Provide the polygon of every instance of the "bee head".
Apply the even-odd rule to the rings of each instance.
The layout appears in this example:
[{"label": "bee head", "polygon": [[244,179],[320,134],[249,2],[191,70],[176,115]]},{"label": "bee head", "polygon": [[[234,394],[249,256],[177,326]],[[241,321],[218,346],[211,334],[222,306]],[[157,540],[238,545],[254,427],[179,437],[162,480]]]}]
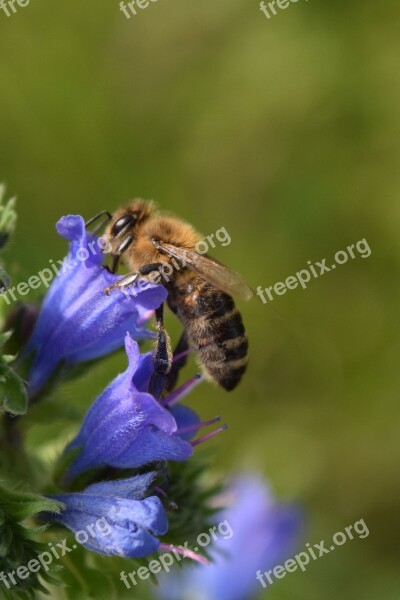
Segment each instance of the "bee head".
[{"label": "bee head", "polygon": [[105,235],[106,240],[111,244],[111,254],[115,256],[122,256],[134,242],[137,236],[139,229],[143,224],[151,215],[155,207],[153,203],[145,200],[138,199],[132,201],[130,205],[117,211],[113,216],[106,230]]}]

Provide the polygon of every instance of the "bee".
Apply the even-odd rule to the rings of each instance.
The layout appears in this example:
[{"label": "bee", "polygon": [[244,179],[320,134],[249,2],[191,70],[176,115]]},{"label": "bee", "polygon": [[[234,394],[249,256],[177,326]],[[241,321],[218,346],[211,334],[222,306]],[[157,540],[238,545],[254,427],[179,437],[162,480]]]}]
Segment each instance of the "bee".
[{"label": "bee", "polygon": [[[112,272],[116,272],[121,258],[131,272],[108,288],[106,292],[130,286],[141,276],[155,282],[162,283],[168,291],[167,304],[183,325],[184,333],[178,346],[180,354],[190,344],[195,350],[206,375],[227,391],[231,391],[237,386],[246,370],[248,358],[248,343],[241,315],[235,306],[232,295],[248,300],[254,294],[241,276],[207,255],[196,252],[195,247],[203,238],[191,225],[174,216],[161,212],[153,201],[135,199],[127,206],[118,210],[112,215],[105,212],[110,221],[105,230],[104,238],[113,258]],[[171,372],[172,356],[169,337],[164,326],[162,305],[156,312],[158,334],[155,355],[155,372],[163,378]],[[169,276],[156,280],[161,273]]]}]

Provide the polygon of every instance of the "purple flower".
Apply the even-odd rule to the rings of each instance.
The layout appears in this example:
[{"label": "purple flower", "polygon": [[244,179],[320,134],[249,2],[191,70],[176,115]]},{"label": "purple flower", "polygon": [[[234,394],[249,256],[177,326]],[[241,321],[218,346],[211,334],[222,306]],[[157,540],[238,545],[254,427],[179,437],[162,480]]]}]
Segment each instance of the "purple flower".
[{"label": "purple flower", "polygon": [[296,507],[276,504],[267,486],[258,477],[242,476],[232,487],[228,494],[230,506],[217,517],[216,541],[208,549],[213,561],[210,565],[195,565],[161,578],[157,593],[162,600],[182,600],[189,597],[193,600],[242,600],[251,598],[261,587],[256,575],[258,571],[264,572],[274,567],[291,556],[295,549],[300,538],[302,523],[299,511]]},{"label": "purple flower", "polygon": [[[89,469],[105,466],[120,468],[137,468],[152,462],[168,460],[185,461],[193,454],[193,445],[186,440],[188,431],[193,434],[203,425],[198,422],[198,417],[189,409],[181,407],[168,408],[168,403],[176,400],[195,385],[198,380],[194,379],[175,392],[161,404],[147,391],[153,368],[153,361],[151,353],[140,355],[137,343],[128,334],[124,342],[129,362],[127,370],[112,382],[91,406],[76,437],[67,447],[66,452],[80,451],[70,465],[63,480],[70,481]],[[183,426],[184,436],[178,435]],[[174,412],[178,415],[178,422],[174,416]]]},{"label": "purple flower", "polygon": [[80,493],[75,493],[56,495],[51,497],[64,504],[65,508],[58,514],[51,514],[51,520],[59,523],[71,530],[76,535],[76,540],[89,550],[106,555],[114,555],[132,558],[141,558],[157,551],[160,543],[156,536],[163,535],[168,531],[168,523],[164,507],[157,496],[145,497],[148,488],[154,478],[154,472],[126,479],[93,484]]},{"label": "purple flower", "polygon": [[[103,257],[101,241],[86,232],[84,220],[81,216],[64,216],[57,224],[58,234],[70,241],[69,253],[48,291],[46,296],[32,336],[28,344],[26,352],[36,352],[28,380],[31,395],[35,394],[47,381],[60,363],[74,364],[99,358],[122,346],[126,330],[136,339],[154,337],[152,333],[143,328],[144,322],[151,316],[151,312],[166,299],[167,291],[161,286],[141,281],[122,292],[115,292],[108,296],[103,291],[120,278],[102,268]],[[49,267],[46,271],[47,282],[51,280],[52,271]]]}]

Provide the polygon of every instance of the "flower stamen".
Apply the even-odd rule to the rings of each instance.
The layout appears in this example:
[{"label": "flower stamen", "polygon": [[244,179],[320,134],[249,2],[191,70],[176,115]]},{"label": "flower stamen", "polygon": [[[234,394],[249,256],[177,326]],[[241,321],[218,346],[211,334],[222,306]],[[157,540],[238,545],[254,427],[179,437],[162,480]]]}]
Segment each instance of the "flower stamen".
[{"label": "flower stamen", "polygon": [[192,431],[196,431],[200,429],[221,421],[221,416],[220,418],[219,416],[214,418],[207,421],[199,422],[193,424],[182,428],[177,430],[174,435],[180,435],[192,432]]},{"label": "flower stamen", "polygon": [[227,430],[228,427],[225,423],[223,426],[212,432],[201,437],[194,441],[190,442],[193,448],[201,444],[217,435],[222,432]]},{"label": "flower stamen", "polygon": [[204,380],[204,376],[200,374],[196,374],[186,382],[165,398],[162,402],[164,406],[169,408],[180,402],[182,398],[186,396],[188,392],[192,390],[196,386]]},{"label": "flower stamen", "polygon": [[210,561],[204,557],[197,553],[191,550],[182,547],[178,547],[173,545],[164,544],[160,544],[159,550],[166,551],[172,551],[186,558],[190,558],[192,560],[200,563],[205,565],[209,565]]}]

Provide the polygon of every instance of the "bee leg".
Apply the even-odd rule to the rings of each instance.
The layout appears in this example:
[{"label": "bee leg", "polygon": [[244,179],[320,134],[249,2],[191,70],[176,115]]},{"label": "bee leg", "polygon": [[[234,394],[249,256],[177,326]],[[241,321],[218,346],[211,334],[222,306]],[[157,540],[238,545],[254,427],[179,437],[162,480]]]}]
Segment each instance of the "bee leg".
[{"label": "bee leg", "polygon": [[[126,287],[128,287],[135,283],[140,276],[144,277],[164,266],[162,263],[153,263],[140,268],[139,272],[129,274],[123,277],[112,285],[105,289],[105,292],[108,296],[112,290],[118,289],[121,290]],[[105,266],[102,267],[114,275],[119,265],[120,257],[121,256],[117,255],[113,257],[112,267]]]},{"label": "bee leg", "polygon": [[123,290],[123,288],[131,286],[132,284],[136,282],[139,277],[139,273],[132,273],[123,277],[119,280],[104,290],[107,295],[110,295],[111,291],[116,290],[114,289]]},{"label": "bee leg", "polygon": [[113,255],[112,260],[112,264],[110,270],[111,273],[114,274],[117,272],[119,264],[121,257],[120,255]]},{"label": "bee leg", "polygon": [[[105,292],[108,296],[112,290],[117,289],[122,289],[131,285],[136,282],[139,276],[145,276],[156,270],[163,266],[162,263],[155,263],[141,268],[138,273],[129,274],[107,288],[106,288]],[[115,274],[118,268],[121,257],[118,255],[114,255],[111,268],[107,266],[102,267],[111,273]]]},{"label": "bee leg", "polygon": [[158,336],[155,357],[155,370],[157,374],[165,376],[171,370],[172,360],[172,355],[169,335],[168,334],[165,329],[164,322],[164,304],[163,304],[155,310],[156,322],[157,320]]},{"label": "bee leg", "polygon": [[109,272],[109,273],[114,274],[117,272],[120,260],[121,257],[118,255],[114,255],[113,254],[111,267],[110,267],[107,265],[103,265],[103,269],[104,269]]},{"label": "bee leg", "polygon": [[180,339],[174,351],[173,356],[174,358],[171,369],[166,378],[166,384],[165,388],[168,393],[173,390],[176,386],[180,371],[186,364],[188,356],[189,346],[189,341],[185,330],[183,332]]},{"label": "bee leg", "polygon": [[162,304],[155,312],[156,319],[157,323],[158,333],[156,349],[154,354],[155,366],[155,371],[150,382],[150,393],[157,398],[161,398],[165,391],[166,376],[167,376],[171,369],[172,361],[172,355],[169,335],[165,329],[163,320],[164,314],[164,305]]},{"label": "bee leg", "polygon": [[156,271],[160,271],[160,268],[164,267],[163,263],[151,263],[140,268],[139,271],[141,275],[145,276]]}]

